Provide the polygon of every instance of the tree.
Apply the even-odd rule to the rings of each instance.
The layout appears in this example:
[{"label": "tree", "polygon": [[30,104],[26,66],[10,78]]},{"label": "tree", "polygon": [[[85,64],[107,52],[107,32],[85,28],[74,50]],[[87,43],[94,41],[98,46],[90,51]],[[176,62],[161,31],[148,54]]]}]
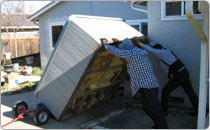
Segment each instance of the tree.
[{"label": "tree", "polygon": [[2,3],[1,10],[2,14],[1,15],[1,28],[2,32],[6,33],[7,35],[7,39],[10,40],[10,34],[8,33],[13,32],[14,34],[15,48],[16,52],[15,56],[17,57],[18,52],[17,48],[16,37],[16,32],[18,32],[21,28],[21,26],[25,24],[28,15],[25,14],[24,7],[24,1],[5,1]]}]

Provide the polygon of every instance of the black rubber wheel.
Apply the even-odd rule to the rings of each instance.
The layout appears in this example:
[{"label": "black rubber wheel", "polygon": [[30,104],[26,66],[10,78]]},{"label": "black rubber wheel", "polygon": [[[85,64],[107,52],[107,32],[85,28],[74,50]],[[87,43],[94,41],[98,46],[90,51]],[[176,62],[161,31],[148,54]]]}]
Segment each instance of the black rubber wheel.
[{"label": "black rubber wheel", "polygon": [[47,123],[49,119],[49,115],[50,117],[48,109],[45,107],[43,106],[39,108],[35,111],[35,114],[33,118],[35,126],[36,125],[42,125]]},{"label": "black rubber wheel", "polygon": [[15,117],[18,117],[19,114],[21,114],[21,112],[17,110],[21,109],[25,109],[28,110],[28,106],[26,102],[21,100],[19,101],[17,101],[13,106],[12,112]]}]

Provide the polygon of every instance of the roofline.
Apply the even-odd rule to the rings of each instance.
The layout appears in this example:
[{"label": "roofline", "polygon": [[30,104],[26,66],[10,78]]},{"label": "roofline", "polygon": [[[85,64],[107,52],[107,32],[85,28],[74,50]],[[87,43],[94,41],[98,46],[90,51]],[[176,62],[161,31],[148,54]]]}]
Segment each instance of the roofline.
[{"label": "roofline", "polygon": [[27,21],[38,21],[38,17],[45,12],[56,5],[62,1],[54,1],[50,3],[39,10],[27,18]]},{"label": "roofline", "polygon": [[[28,21],[38,21],[38,17],[42,14],[46,12],[48,10],[56,5],[62,1],[54,1],[50,3],[39,10],[33,14],[28,17],[27,20]],[[142,2],[144,2],[143,0]]]}]

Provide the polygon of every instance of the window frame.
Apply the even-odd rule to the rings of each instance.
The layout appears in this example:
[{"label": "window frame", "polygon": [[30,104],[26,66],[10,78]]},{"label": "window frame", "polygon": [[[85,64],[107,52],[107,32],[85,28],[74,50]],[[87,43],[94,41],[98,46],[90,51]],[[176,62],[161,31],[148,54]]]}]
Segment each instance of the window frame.
[{"label": "window frame", "polygon": [[148,25],[148,19],[137,19],[135,20],[126,20],[125,22],[130,25],[138,25],[139,26],[139,30],[137,31],[142,32],[142,23],[147,23]]},{"label": "window frame", "polygon": [[58,22],[50,22],[49,25],[49,42],[50,46],[49,44],[50,48],[50,51],[53,51],[54,50],[53,43],[52,29],[53,26],[58,26],[62,25],[64,28],[65,21],[60,21]]},{"label": "window frame", "polygon": [[[186,15],[185,13],[184,15],[184,2],[186,1],[173,1],[176,2],[181,2],[181,15],[167,16],[166,15],[166,2],[174,2],[172,1],[161,1],[161,21],[165,21],[176,20],[188,20],[187,16]],[[196,18],[198,19],[202,19],[203,17],[203,15],[201,14],[195,14]]]}]

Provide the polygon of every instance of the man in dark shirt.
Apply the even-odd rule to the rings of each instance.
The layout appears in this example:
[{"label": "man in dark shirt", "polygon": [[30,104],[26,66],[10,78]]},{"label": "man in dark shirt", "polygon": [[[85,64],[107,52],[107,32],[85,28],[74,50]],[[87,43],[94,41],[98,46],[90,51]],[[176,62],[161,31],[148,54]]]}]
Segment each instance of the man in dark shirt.
[{"label": "man in dark shirt", "polygon": [[192,105],[193,105],[195,112],[190,114],[196,115],[198,111],[198,98],[194,91],[190,81],[189,78],[189,73],[185,66],[177,57],[173,52],[166,48],[163,48],[162,45],[158,44],[156,44],[152,47],[151,43],[149,41],[148,37],[143,37],[147,39],[142,41],[148,41],[144,43],[139,42],[139,45],[145,49],[146,51],[150,52],[156,57],[160,59],[160,65],[170,80],[169,79],[168,83],[163,87],[162,92],[161,102],[165,115],[169,114],[168,113],[168,103],[169,97],[172,91],[174,91],[177,87],[181,86],[184,90],[188,96]]}]

